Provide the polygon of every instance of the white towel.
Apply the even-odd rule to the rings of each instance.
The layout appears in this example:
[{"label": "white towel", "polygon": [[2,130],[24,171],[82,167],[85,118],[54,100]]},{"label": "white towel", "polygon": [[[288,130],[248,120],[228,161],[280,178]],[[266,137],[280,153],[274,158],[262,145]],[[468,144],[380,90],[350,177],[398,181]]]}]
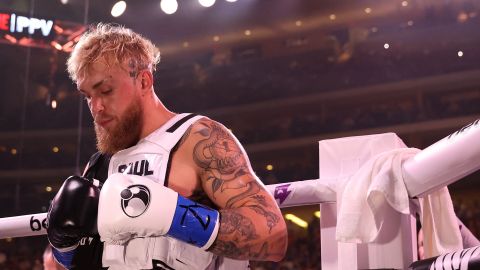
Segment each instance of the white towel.
[{"label": "white towel", "polygon": [[[373,242],[377,237],[385,219],[384,212],[386,202],[394,209],[403,214],[410,214],[408,192],[403,181],[402,170],[402,163],[420,151],[418,149],[410,148],[401,148],[388,151],[377,155],[361,166],[357,172],[337,185],[337,201],[338,209],[336,239],[342,242],[365,243]],[[422,201],[423,208],[422,221],[425,225],[425,239],[430,238],[427,255],[432,256],[462,248],[461,238],[453,211],[453,206],[448,191],[444,188],[425,197]]]},{"label": "white towel", "polygon": [[458,223],[454,210],[450,195],[446,186],[424,197],[419,199],[421,211],[420,220],[422,225],[422,229],[424,233],[424,250],[425,258],[429,258],[435,256],[463,249],[463,242]]}]

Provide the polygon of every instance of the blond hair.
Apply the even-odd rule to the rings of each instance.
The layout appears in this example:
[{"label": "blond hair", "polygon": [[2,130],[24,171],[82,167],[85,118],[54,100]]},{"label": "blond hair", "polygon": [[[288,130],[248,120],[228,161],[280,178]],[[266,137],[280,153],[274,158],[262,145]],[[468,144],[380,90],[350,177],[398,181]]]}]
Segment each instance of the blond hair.
[{"label": "blond hair", "polygon": [[156,66],[160,60],[160,54],[158,48],[149,40],[127,28],[119,25],[100,23],[90,28],[86,33],[84,33],[76,45],[67,62],[67,69],[70,77],[76,84],[79,78],[84,78],[93,63],[101,59],[108,67],[125,64],[130,61],[129,65],[132,65],[137,69],[149,68],[151,72],[155,72]]}]

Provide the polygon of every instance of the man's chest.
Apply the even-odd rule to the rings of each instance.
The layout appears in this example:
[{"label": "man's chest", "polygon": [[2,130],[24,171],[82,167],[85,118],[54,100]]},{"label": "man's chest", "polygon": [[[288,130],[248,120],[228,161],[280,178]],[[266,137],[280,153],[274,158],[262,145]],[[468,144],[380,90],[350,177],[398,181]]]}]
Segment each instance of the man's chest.
[{"label": "man's chest", "polygon": [[203,196],[202,187],[192,156],[188,154],[188,149],[184,147],[180,147],[174,151],[168,152],[153,144],[149,144],[146,146],[140,146],[116,154],[111,158],[109,166],[109,175],[116,173],[120,173],[136,175],[145,177],[159,184],[164,185],[174,190],[184,197],[193,197]]},{"label": "man's chest", "polygon": [[168,182],[166,186],[176,191],[181,195],[194,201],[213,208],[217,208],[207,195],[203,188],[202,181],[199,175],[198,170],[190,152],[187,147],[184,148],[180,147],[177,152],[173,155],[171,168]]},{"label": "man's chest", "polygon": [[167,180],[166,186],[174,190],[184,197],[190,197],[198,192],[202,187],[197,172],[190,162],[183,156],[181,152],[173,155],[171,166],[169,173],[167,177],[168,181]]}]

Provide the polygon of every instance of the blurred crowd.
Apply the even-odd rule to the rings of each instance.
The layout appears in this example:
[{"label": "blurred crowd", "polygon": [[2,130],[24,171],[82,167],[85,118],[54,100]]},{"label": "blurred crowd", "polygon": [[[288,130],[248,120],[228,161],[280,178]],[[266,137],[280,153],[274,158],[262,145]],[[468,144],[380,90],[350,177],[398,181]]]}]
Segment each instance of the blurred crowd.
[{"label": "blurred crowd", "polygon": [[4,239],[0,240],[0,269],[5,270],[43,270],[43,255],[45,248],[47,245],[47,238],[43,236],[41,237],[18,238],[12,239]]},{"label": "blurred crowd", "polygon": [[[418,21],[412,22],[412,26],[386,23],[362,28],[367,33],[368,38],[357,40],[351,37],[353,29],[347,28],[340,31],[346,38],[339,37],[338,30],[331,33],[332,45],[293,50],[289,52],[287,47],[284,54],[272,56],[265,52],[272,42],[281,41],[268,41],[238,49],[232,48],[223,61],[218,61],[217,52],[207,52],[204,56],[191,59],[178,61],[173,57],[162,62],[156,75],[155,88],[166,105],[175,111],[189,111],[200,112],[221,107],[234,106],[260,102],[349,89],[478,69],[480,58],[476,43],[471,41],[468,35],[476,36],[480,16],[473,6],[466,7],[468,20],[460,21],[448,11],[428,11],[425,17],[429,23]],[[18,105],[21,101],[11,100],[4,104],[0,119],[0,131],[28,130],[62,128],[76,128],[79,102],[75,87],[70,81],[65,71],[60,66],[52,77],[46,68],[38,67],[39,70],[32,70],[32,77],[29,83],[31,89],[24,115],[18,113]],[[6,86],[22,89],[24,78],[8,73],[16,70],[7,70]],[[21,51],[6,47],[5,57],[13,57]],[[45,52],[33,51],[35,58],[44,58]],[[51,109],[51,103],[54,99],[59,103],[56,109]],[[85,116],[83,125],[88,126],[92,120]],[[57,56],[57,61],[64,61],[65,56]],[[442,18],[435,21],[429,17]],[[385,49],[386,42],[390,48]]]},{"label": "blurred crowd", "polygon": [[477,198],[469,199],[461,198],[457,198],[454,202],[455,211],[458,217],[464,224],[476,237],[480,239],[480,200]]},{"label": "blurred crowd", "polygon": [[[394,82],[469,70],[478,68],[480,57],[475,44],[461,37],[465,35],[473,34],[480,18],[476,17],[465,23],[454,21],[440,29],[415,24],[409,29],[403,29],[402,26],[378,25],[374,27],[375,32],[371,29],[365,29],[369,34],[369,38],[361,41],[350,40],[334,42],[334,45],[312,50],[307,50],[274,57],[263,56],[262,50],[256,46],[245,48],[245,52],[255,51],[255,54],[246,54],[245,59],[235,56],[234,52],[229,56],[231,60],[218,63],[214,62],[215,54],[203,58],[193,64],[168,64],[158,72],[157,85],[163,100],[170,105],[181,110],[201,110],[224,106],[233,106],[275,99],[294,97],[322,92],[327,92],[371,85]],[[446,37],[433,41],[428,36],[436,31],[447,31],[453,33],[462,33],[457,37]],[[460,49],[464,53],[461,58],[457,55]],[[387,41],[390,48],[384,49]],[[348,36],[351,29],[345,29]],[[338,39],[333,34],[332,39]],[[392,32],[399,35],[391,35]]]},{"label": "blurred crowd", "polygon": [[158,88],[164,101],[169,105],[180,110],[194,110],[199,111],[212,108],[226,106],[234,106],[274,99],[287,98],[358,87],[418,78],[468,70],[477,68],[480,55],[472,44],[457,44],[451,47],[459,47],[469,52],[469,56],[461,59],[457,56],[457,51],[452,51],[450,46],[446,45],[444,49],[438,48],[421,51],[403,51],[397,48],[394,52],[382,49],[383,44],[364,44],[358,46],[348,62],[342,63],[334,63],[335,53],[327,50],[313,51],[271,59],[265,59],[251,60],[221,67],[213,66],[202,67],[198,64],[193,67],[185,66],[181,72],[174,68],[158,74]]},{"label": "blurred crowd", "polygon": [[[280,118],[276,118],[259,126],[244,126],[232,127],[239,139],[248,144],[314,135],[378,127],[412,123],[461,116],[474,115],[480,113],[480,89],[460,89],[454,93],[425,95],[421,104],[414,99],[400,101],[393,98],[389,103],[371,103],[367,105],[352,106],[343,110],[328,112],[319,111],[307,114],[291,112],[293,114]],[[470,94],[470,99],[465,97]]]}]

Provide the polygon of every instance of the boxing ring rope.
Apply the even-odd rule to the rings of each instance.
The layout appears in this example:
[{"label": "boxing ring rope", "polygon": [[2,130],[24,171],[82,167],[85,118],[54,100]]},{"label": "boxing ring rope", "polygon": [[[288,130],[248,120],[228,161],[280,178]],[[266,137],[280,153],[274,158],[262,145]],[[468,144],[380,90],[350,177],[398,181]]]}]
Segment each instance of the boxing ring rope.
[{"label": "boxing ring rope", "polygon": [[[406,187],[410,197],[421,196],[452,183],[480,169],[480,119],[479,119],[426,148],[401,164]],[[306,180],[265,186],[282,208],[304,205],[331,203],[336,202],[336,179],[321,178],[320,179]],[[46,213],[34,214],[4,218],[0,218],[0,239],[41,235],[46,234],[45,225]]]}]

